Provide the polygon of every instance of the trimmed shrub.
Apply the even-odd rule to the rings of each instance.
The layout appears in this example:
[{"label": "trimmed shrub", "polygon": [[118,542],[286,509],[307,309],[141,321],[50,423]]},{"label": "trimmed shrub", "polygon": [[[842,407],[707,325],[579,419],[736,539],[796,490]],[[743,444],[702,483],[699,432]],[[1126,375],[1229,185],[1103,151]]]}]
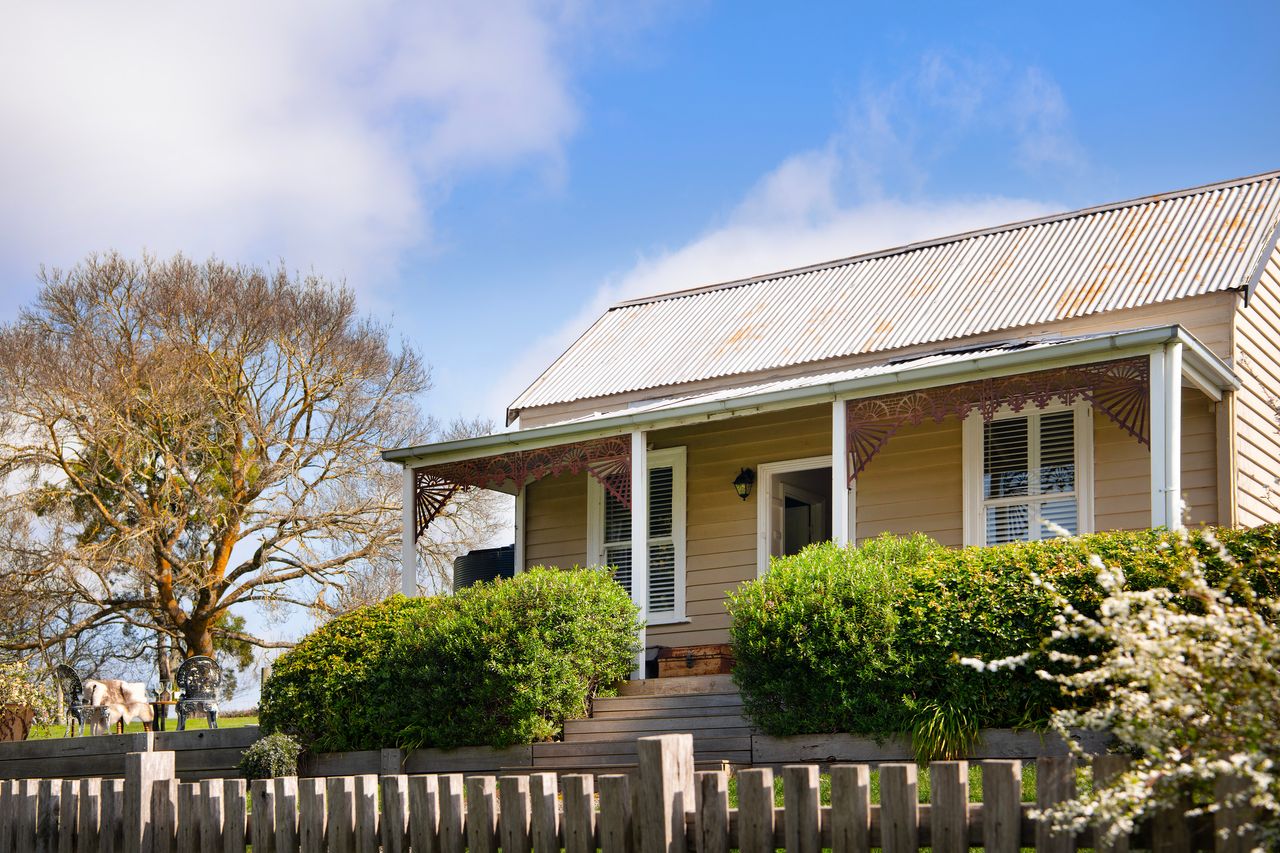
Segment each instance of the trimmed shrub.
[{"label": "trimmed shrub", "polygon": [[277,732],[261,738],[249,746],[242,755],[238,767],[241,777],[249,780],[273,778],[283,776],[296,776],[298,759],[302,747],[292,738],[282,733]]},{"label": "trimmed shrub", "polygon": [[452,596],[414,599],[399,597],[350,613],[318,629],[276,661],[263,693],[261,723],[265,730],[290,732],[310,748],[318,751],[487,745],[498,747],[549,740],[562,731],[564,719],[586,714],[593,696],[631,672],[638,649],[638,610],[608,571],[592,569],[559,570],[538,567],[506,580],[471,585]]},{"label": "trimmed shrub", "polygon": [[[980,548],[948,549],[920,535],[901,539],[885,535],[856,549],[817,544],[792,557],[775,560],[767,577],[743,585],[729,597],[736,662],[735,674],[749,716],[770,735],[846,732],[883,736],[910,731],[920,758],[953,757],[967,750],[981,727],[1042,727],[1062,700],[1057,686],[1033,675],[1036,669],[1053,669],[1044,657],[1022,669],[982,674],[956,663],[961,656],[993,660],[1037,649],[1051,633],[1057,606],[1032,580],[1032,573],[1050,579],[1081,611],[1094,612],[1103,595],[1088,557],[1091,553],[1124,570],[1130,589],[1179,588],[1193,549],[1206,563],[1211,582],[1223,587],[1246,582],[1268,596],[1280,591],[1280,525],[1244,531],[1218,530],[1211,536],[1192,535],[1185,545],[1179,536],[1159,531],[1113,532],[1068,539]],[[1243,570],[1230,569],[1219,557],[1219,544],[1235,555]]]},{"label": "trimmed shrub", "polygon": [[919,535],[903,539],[884,536],[856,549],[841,548],[829,542],[810,546],[795,557],[774,560],[769,573],[762,579],[746,583],[729,596],[735,659],[734,678],[741,688],[747,714],[770,735],[848,731],[849,722],[857,720],[861,731],[896,732],[902,724],[900,703],[884,701],[885,692],[898,696],[897,676],[907,668],[894,642],[899,616],[898,603],[904,599],[909,571],[941,546],[927,537]]}]

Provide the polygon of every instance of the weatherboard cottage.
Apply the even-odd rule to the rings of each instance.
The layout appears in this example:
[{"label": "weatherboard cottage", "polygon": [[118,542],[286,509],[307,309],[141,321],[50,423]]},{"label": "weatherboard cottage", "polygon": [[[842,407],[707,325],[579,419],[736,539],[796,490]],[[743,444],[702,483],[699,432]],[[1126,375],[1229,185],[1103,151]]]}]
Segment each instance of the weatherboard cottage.
[{"label": "weatherboard cottage", "polygon": [[1073,532],[1203,524],[1252,525],[1280,519],[1274,492],[1280,457],[1277,406],[1280,396],[1280,172],[1020,222],[773,274],[628,301],[608,310],[510,405],[505,433],[387,451],[383,457],[404,467],[406,591],[417,592],[415,542],[458,488],[481,487],[516,496],[515,566],[611,564],[645,616],[645,645],[684,655],[728,641],[725,592],[767,570],[770,558],[818,541],[854,542],[881,534],[919,531],[954,546],[1049,537],[1060,527]]}]

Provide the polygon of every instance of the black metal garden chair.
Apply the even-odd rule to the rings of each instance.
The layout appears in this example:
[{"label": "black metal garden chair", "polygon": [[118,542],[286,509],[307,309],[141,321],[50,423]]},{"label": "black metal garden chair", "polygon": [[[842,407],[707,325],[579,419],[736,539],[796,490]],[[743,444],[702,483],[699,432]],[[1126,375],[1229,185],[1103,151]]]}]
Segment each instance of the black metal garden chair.
[{"label": "black metal garden chair", "polygon": [[206,656],[196,656],[186,660],[181,664],[175,678],[182,695],[177,701],[178,731],[184,730],[188,716],[195,713],[205,713],[210,729],[216,729],[218,712],[217,689],[221,682],[221,670],[213,659]]},{"label": "black metal garden chair", "polygon": [[80,735],[84,734],[86,726],[92,726],[96,732],[99,723],[104,728],[110,711],[107,707],[89,704],[84,701],[84,684],[74,669],[63,663],[55,668],[54,674],[60,693],[64,717],[67,722],[66,736],[72,736],[75,731],[75,723],[80,723]]}]

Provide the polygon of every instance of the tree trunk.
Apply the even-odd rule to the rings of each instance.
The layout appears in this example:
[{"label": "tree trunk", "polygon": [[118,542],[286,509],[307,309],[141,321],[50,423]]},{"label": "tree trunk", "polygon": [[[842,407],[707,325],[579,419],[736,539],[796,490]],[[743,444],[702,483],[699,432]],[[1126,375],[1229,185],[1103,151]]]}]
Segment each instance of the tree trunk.
[{"label": "tree trunk", "polygon": [[183,633],[185,642],[184,659],[196,656],[207,656],[212,658],[214,655],[213,640],[208,621],[199,621],[191,620],[184,628]]}]

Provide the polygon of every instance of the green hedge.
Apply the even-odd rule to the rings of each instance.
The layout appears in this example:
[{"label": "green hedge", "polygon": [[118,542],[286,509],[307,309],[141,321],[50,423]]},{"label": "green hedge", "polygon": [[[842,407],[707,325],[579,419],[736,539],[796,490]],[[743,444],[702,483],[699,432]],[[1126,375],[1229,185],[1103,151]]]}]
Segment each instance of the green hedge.
[{"label": "green hedge", "polygon": [[500,747],[549,739],[559,733],[566,718],[583,715],[599,689],[621,679],[632,670],[637,650],[638,612],[625,591],[603,570],[534,568],[511,579],[471,586],[452,596],[410,599],[400,597],[344,615],[314,632],[277,660],[262,693],[261,724],[265,731],[286,731],[315,751],[486,745]]},{"label": "green hedge", "polygon": [[968,747],[981,727],[1035,727],[1044,724],[1060,698],[1056,687],[1032,674],[1050,665],[1043,658],[1024,668],[992,675],[958,665],[958,657],[1001,658],[1039,648],[1052,629],[1055,609],[1044,591],[1029,582],[1032,571],[1050,580],[1084,612],[1095,611],[1101,596],[1088,556],[1095,553],[1124,570],[1131,588],[1176,587],[1194,552],[1205,562],[1210,578],[1221,585],[1244,581],[1268,596],[1280,593],[1280,525],[1245,531],[1219,530],[1214,534],[1240,563],[1241,571],[1228,570],[1212,541],[1196,536],[1188,547],[1168,533],[1152,531],[1102,533],[1073,539],[956,550],[943,547],[924,536],[882,537],[854,549],[818,544],[793,557],[775,560],[767,576],[745,584],[730,596],[731,632],[737,663],[734,673],[750,717],[769,735],[848,732],[882,736],[911,731],[920,757],[954,756]]}]

